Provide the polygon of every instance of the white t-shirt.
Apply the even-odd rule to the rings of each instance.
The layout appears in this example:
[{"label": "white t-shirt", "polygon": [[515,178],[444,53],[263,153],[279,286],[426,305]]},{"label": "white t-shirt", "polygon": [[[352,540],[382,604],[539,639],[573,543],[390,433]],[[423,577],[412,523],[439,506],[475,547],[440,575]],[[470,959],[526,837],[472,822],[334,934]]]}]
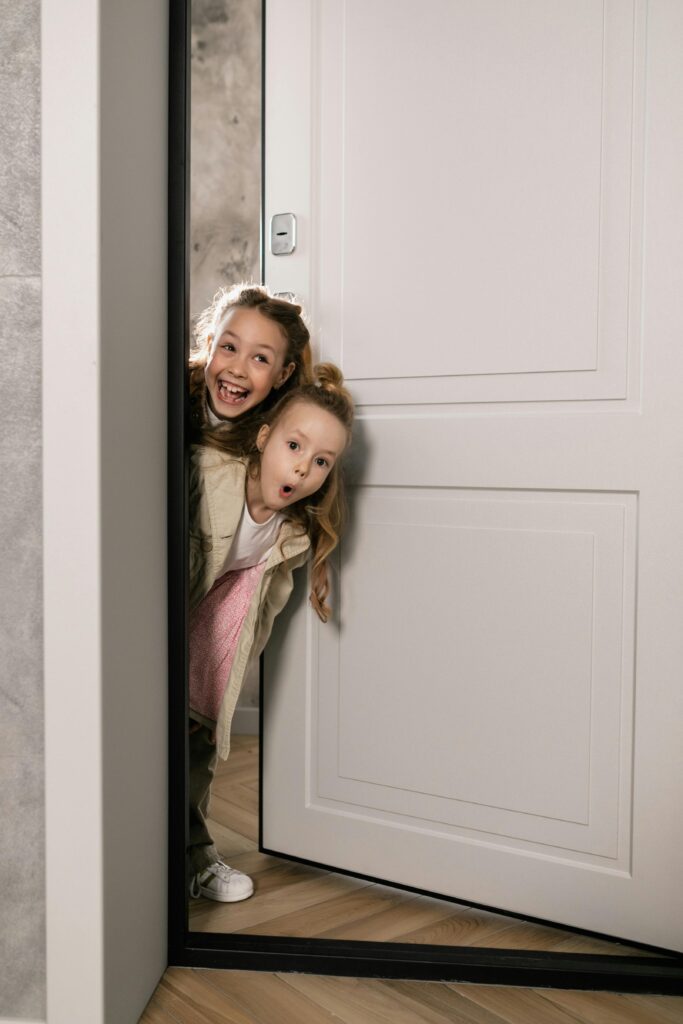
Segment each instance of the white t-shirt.
[{"label": "white t-shirt", "polygon": [[245,500],[243,512],[231,547],[222,570],[221,575],[230,570],[243,569],[259,564],[267,559],[277,539],[284,516],[280,513],[274,513],[265,523],[259,524],[252,519]]},{"label": "white t-shirt", "polygon": [[[281,522],[284,518],[281,513],[274,513],[264,524],[257,524],[250,515],[245,501],[244,508],[236,534],[220,575],[228,571],[252,567],[267,559],[277,539]],[[212,426],[225,425],[226,421],[216,416],[207,400],[206,409],[209,421]]]},{"label": "white t-shirt", "polygon": [[218,417],[213,411],[207,399],[205,405],[209,424],[213,427],[219,426],[221,425],[225,425],[227,421]]}]

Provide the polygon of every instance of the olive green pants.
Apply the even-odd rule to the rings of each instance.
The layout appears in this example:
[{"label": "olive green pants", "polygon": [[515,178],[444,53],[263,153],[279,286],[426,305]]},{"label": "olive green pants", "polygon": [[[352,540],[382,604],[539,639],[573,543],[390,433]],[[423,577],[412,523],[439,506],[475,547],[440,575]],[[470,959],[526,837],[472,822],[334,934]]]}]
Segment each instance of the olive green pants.
[{"label": "olive green pants", "polygon": [[211,730],[202,725],[189,735],[189,837],[186,861],[188,882],[197,874],[220,858],[207,826],[207,820],[211,790],[218,759],[215,742],[211,740]]}]

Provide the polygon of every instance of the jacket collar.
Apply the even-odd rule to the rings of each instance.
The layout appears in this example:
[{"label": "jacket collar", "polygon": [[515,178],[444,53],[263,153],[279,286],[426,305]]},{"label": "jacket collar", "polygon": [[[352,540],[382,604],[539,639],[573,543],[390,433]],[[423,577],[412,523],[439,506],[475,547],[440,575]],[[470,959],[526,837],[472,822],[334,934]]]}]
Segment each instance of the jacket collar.
[{"label": "jacket collar", "polygon": [[[234,534],[238,526],[244,501],[246,482],[246,462],[242,459],[208,446],[198,446],[196,453],[204,478],[213,535],[226,543],[215,545],[213,553],[216,568],[222,566],[229,546],[228,541]],[[268,559],[266,570],[282,562],[300,556],[310,548],[310,537],[300,532],[300,527],[290,522],[284,522],[277,541]]]}]

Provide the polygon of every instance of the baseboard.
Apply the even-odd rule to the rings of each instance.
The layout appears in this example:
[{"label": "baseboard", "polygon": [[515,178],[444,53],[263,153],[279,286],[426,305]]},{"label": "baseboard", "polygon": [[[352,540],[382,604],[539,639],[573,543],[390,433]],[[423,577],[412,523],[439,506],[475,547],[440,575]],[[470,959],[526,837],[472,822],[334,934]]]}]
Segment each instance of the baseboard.
[{"label": "baseboard", "polygon": [[260,709],[256,707],[246,707],[242,708],[238,707],[235,711],[233,718],[231,732],[236,735],[259,735],[260,713]]}]

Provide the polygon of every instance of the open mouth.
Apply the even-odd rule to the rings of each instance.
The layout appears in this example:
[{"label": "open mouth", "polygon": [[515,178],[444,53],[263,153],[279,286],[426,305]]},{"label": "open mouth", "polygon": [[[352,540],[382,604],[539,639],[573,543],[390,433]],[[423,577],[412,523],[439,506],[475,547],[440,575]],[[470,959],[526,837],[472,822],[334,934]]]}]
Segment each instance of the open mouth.
[{"label": "open mouth", "polygon": [[289,485],[284,485],[280,487],[279,492],[281,498],[286,499],[290,497],[293,493],[293,488]]},{"label": "open mouth", "polygon": [[221,401],[231,405],[238,405],[243,403],[250,394],[249,389],[242,387],[231,382],[219,379],[217,383],[217,391],[218,397]]}]

